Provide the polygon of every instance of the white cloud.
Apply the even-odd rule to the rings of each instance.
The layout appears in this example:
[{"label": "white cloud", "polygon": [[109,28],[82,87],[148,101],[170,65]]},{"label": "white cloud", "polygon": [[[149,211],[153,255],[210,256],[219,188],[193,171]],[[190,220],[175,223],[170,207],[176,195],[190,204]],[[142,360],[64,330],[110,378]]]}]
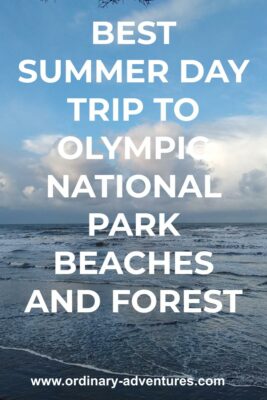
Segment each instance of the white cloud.
[{"label": "white cloud", "polygon": [[158,20],[159,18],[162,20],[177,20],[180,27],[184,27],[190,23],[200,19],[207,15],[212,13],[218,10],[221,6],[220,1],[208,0],[169,0],[163,1],[156,2],[149,7],[133,13],[129,18],[137,21],[150,20]]},{"label": "white cloud", "polygon": [[34,186],[27,186],[22,190],[24,191],[22,191],[25,196],[25,197],[29,197],[32,196],[32,195],[36,190]]},{"label": "white cloud", "polygon": [[48,153],[49,151],[53,146],[62,136],[63,135],[57,134],[43,134],[36,137],[24,140],[23,143],[23,148],[28,151],[40,155]]},{"label": "white cloud", "polygon": [[[10,208],[26,209],[29,213],[33,210],[44,210],[48,212],[55,209],[66,215],[76,213],[86,214],[90,210],[100,210],[111,215],[120,210],[132,214],[138,210],[160,212],[180,212],[186,216],[197,214],[209,220],[209,215],[234,215],[238,213],[240,219],[246,220],[248,211],[254,211],[264,219],[267,215],[267,117],[237,116],[199,125],[185,132],[178,124],[168,123],[142,124],[131,129],[124,134],[131,137],[136,145],[146,136],[153,138],[157,136],[168,136],[175,138],[180,135],[185,136],[186,142],[191,137],[199,135],[209,137],[209,143],[205,146],[204,157],[204,162],[199,162],[188,156],[183,160],[178,160],[175,152],[169,155],[163,160],[146,160],[141,157],[128,161],[123,159],[123,147],[119,148],[117,161],[104,160],[87,161],[84,156],[74,161],[63,160],[58,155],[56,143],[51,147],[43,146],[42,154],[47,147],[47,152],[34,159],[34,163],[30,158],[16,161],[16,167],[0,174],[1,205]],[[193,174],[201,187],[203,187],[203,175],[210,173],[215,185],[212,189],[223,193],[223,199],[197,199],[193,198],[179,199],[170,199],[166,196],[156,200],[151,197],[138,200],[125,196],[122,200],[114,199],[112,195],[107,199],[98,198],[89,200],[85,195],[77,200],[66,200],[59,198],[48,201],[46,197],[46,179],[48,174],[53,174],[59,178],[64,174],[69,174],[73,185],[81,174],[86,174],[91,180],[95,174],[121,174],[126,177],[135,174],[143,174],[151,178],[155,174],[159,174],[166,179],[169,174],[175,174],[179,185],[187,174]],[[93,187],[97,193],[97,187]]]},{"label": "white cloud", "polygon": [[233,7],[241,5],[243,0],[222,0],[224,1],[216,0],[166,0],[156,1],[148,7],[144,8],[140,11],[136,11],[125,19],[130,20],[132,19],[138,22],[148,20],[178,20],[178,28],[185,28],[190,24],[202,19],[206,16],[218,12],[222,9],[228,7]]},{"label": "white cloud", "polygon": [[2,192],[7,190],[8,186],[8,178],[4,173],[0,172],[0,191]]},{"label": "white cloud", "polygon": [[12,206],[12,203],[17,202],[18,199],[16,195],[16,189],[14,185],[14,179],[12,179],[11,174],[3,173],[5,172],[0,172],[0,207],[8,207]]},{"label": "white cloud", "polygon": [[210,141],[206,147],[206,153],[204,158],[216,177],[220,179],[223,190],[227,193],[233,193],[239,191],[239,182],[244,174],[256,169],[265,171],[267,168],[267,118],[263,117],[252,117],[238,116],[236,117],[226,118],[199,126],[195,129],[194,134],[200,134],[209,137]]},{"label": "white cloud", "polygon": [[[178,186],[188,174],[193,174],[201,187],[203,187],[204,175],[211,174],[213,181],[213,190],[223,192],[223,198],[218,200],[202,199],[186,199],[177,201],[166,197],[156,201],[151,197],[138,200],[126,197],[120,204],[121,208],[131,210],[144,209],[174,211],[178,207],[180,212],[216,212],[253,209],[267,210],[267,184],[264,191],[267,173],[267,118],[239,116],[239,117],[226,118],[196,126],[193,130],[185,132],[178,124],[166,123],[145,124],[134,127],[125,133],[137,145],[141,143],[145,136],[149,136],[153,139],[157,136],[168,136],[176,139],[179,135],[184,135],[186,142],[192,137],[199,135],[208,137],[209,141],[203,150],[203,161],[197,161],[188,155],[184,160],[178,160],[174,151],[162,160],[146,160],[142,157],[134,158],[127,160],[123,159],[124,149],[122,144],[118,149],[119,157],[115,164],[110,164],[107,160],[101,161],[86,161],[84,157],[74,161],[62,160],[58,155],[57,151],[54,147],[41,161],[42,167],[59,177],[65,173],[69,174],[74,183],[80,174],[86,174],[91,178],[96,174],[112,174],[119,173],[125,176],[136,174],[143,174],[151,178],[154,174],[158,174],[167,179],[170,174],[176,175]],[[109,201],[110,210],[114,207],[114,203],[119,204],[118,200],[114,201]],[[101,200],[95,203],[97,207],[105,202]],[[152,144],[152,155],[154,149]]]}]

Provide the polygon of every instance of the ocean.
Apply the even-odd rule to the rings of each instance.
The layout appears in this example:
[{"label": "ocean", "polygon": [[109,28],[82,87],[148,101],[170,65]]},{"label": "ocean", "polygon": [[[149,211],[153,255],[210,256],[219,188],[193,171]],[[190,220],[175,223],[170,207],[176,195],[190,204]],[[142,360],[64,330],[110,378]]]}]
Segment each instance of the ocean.
[{"label": "ocean", "polygon": [[[16,350],[72,365],[84,366],[94,371],[124,375],[167,376],[218,377],[225,378],[226,383],[234,387],[267,387],[267,344],[266,340],[267,324],[267,224],[179,224],[180,238],[169,235],[162,237],[128,237],[122,234],[110,238],[105,231],[93,238],[88,238],[87,225],[0,225],[0,256],[0,348],[7,352]],[[115,251],[120,261],[130,251],[190,251],[194,253],[204,250],[213,252],[214,271],[209,275],[178,276],[174,274],[164,275],[159,272],[151,276],[145,274],[137,276],[126,274],[119,275],[113,271],[100,275],[81,276],[78,271],[71,275],[55,275],[54,266],[55,251],[71,251],[77,254],[81,251],[97,251],[99,265],[109,250]],[[199,289],[203,291],[211,289],[242,289],[244,294],[237,299],[237,313],[228,313],[227,306],[217,314],[189,314],[168,312],[163,314],[156,310],[148,314],[140,314],[128,307],[117,314],[111,313],[111,293],[113,289],[129,289],[134,290],[149,288],[157,294],[160,289]],[[68,313],[62,309],[57,313],[44,314],[41,310],[34,310],[29,314],[23,313],[33,289],[40,289],[47,299],[52,288],[63,293],[67,290],[91,289],[97,291],[104,300],[97,312],[90,314]]]}]

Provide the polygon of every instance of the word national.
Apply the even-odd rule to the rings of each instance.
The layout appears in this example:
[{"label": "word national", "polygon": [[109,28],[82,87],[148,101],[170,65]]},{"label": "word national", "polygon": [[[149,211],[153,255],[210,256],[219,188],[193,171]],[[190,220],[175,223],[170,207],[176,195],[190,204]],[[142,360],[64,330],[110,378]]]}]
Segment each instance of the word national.
[{"label": "word national", "polygon": [[221,198],[223,194],[212,191],[211,179],[211,175],[204,175],[199,183],[193,175],[188,175],[183,179],[181,184],[181,179],[175,175],[169,175],[168,178],[164,178],[160,175],[155,175],[151,178],[141,174],[131,176],[127,178],[120,174],[116,175],[95,175],[92,177],[85,175],[80,175],[75,184],[69,175],[63,175],[61,182],[53,175],[48,175],[47,188],[48,198],[53,198],[59,195],[64,198],[77,198],[82,195],[86,195],[90,198],[107,198],[110,196],[117,198],[122,198],[127,195],[133,198],[144,198],[150,196],[156,198],[160,198],[166,195],[170,198],[184,198],[190,195],[199,198]]}]

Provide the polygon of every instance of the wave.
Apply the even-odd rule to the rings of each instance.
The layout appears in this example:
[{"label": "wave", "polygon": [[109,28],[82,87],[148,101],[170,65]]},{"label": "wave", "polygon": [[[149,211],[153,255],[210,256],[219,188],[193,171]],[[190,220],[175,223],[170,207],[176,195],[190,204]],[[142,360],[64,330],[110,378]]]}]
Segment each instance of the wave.
[{"label": "wave", "polygon": [[265,386],[261,385],[256,384],[258,385],[244,384],[246,383],[242,384],[228,383],[225,384],[232,387],[239,387],[243,388],[248,387],[252,387],[259,388],[267,390],[267,383]]},{"label": "wave", "polygon": [[37,268],[42,269],[55,269],[54,265],[44,265],[32,264],[27,262],[23,262],[13,261],[11,262],[7,262],[7,265],[10,267],[14,268],[29,269]]},{"label": "wave", "polygon": [[[113,375],[124,376],[136,376],[136,374],[125,372],[118,372],[103,368],[100,368],[90,364],[77,363],[65,361],[61,359],[55,358],[45,354],[40,353],[30,349],[25,348],[13,347],[6,346],[0,345],[0,349],[5,350],[17,351],[21,352],[25,352],[38,357],[42,358],[65,365],[93,370],[97,372],[100,372]],[[192,376],[191,376],[183,374],[181,375],[170,375],[167,377],[175,377],[180,378],[185,377],[192,378]],[[153,375],[145,374],[143,375],[137,374],[141,377],[154,377]],[[166,369],[165,367],[158,366],[158,367]]]},{"label": "wave", "polygon": [[[47,280],[41,279],[28,279],[18,278],[20,279],[6,278],[11,279],[15,281],[38,282],[49,283],[58,283],[62,284],[63,283],[70,284],[93,285],[111,285],[131,287],[144,288],[148,287],[153,288],[161,288],[181,290],[186,289],[190,289],[192,286],[163,285],[155,283],[148,283],[144,282],[142,283],[138,282],[120,281],[110,281],[112,280],[107,281],[103,280],[95,281],[81,280],[77,279],[77,280],[73,279],[69,280],[61,280],[51,279]],[[206,287],[201,290],[208,290]],[[5,280],[5,278],[2,279]]]},{"label": "wave", "polygon": [[240,249],[244,250],[249,249],[259,249],[263,247],[260,245],[242,244],[233,244],[235,243],[229,244],[219,244],[213,243],[215,244],[209,243],[209,248],[226,249]]},{"label": "wave", "polygon": [[33,264],[31,264],[27,262],[8,262],[8,264],[10,267],[19,268],[27,269],[30,268],[36,268],[37,266]]},{"label": "wave", "polygon": [[265,255],[266,253],[260,251],[256,252],[240,252],[230,251],[227,251],[223,252],[213,252],[213,255],[223,255],[236,256],[234,255],[241,256],[256,256]]},{"label": "wave", "polygon": [[[26,348],[15,347],[7,346],[0,345],[0,349],[9,351],[13,351],[24,352],[32,355],[38,357],[54,362],[69,366],[86,369],[92,370],[98,372],[109,374],[109,375],[128,376],[132,377],[137,375],[141,377],[149,377],[153,378],[160,377],[163,375],[138,374],[136,374],[125,372],[118,372],[103,368],[100,368],[93,365],[87,364],[70,362],[37,352],[33,350]],[[241,384],[230,382],[226,382],[226,386],[237,387],[251,387],[258,388],[267,389],[267,386],[256,384],[257,385],[249,384]],[[165,375],[166,377],[185,378],[190,378],[197,382],[197,379],[191,375],[185,374],[183,373],[179,375]],[[166,369],[165,367],[162,368]]]},{"label": "wave", "polygon": [[178,320],[168,321],[159,321],[143,323],[124,323],[120,322],[116,323],[116,326],[119,326],[129,328],[134,328],[139,329],[147,327],[167,326],[174,325],[181,325],[193,323],[203,322],[210,318],[216,318],[215,314],[214,316],[209,315],[211,316],[193,318],[189,320],[182,319]]},{"label": "wave", "polygon": [[243,274],[235,272],[227,271],[216,271],[218,272],[213,272],[213,275],[226,275],[240,277],[250,277],[263,278],[267,278],[267,275],[259,274]]},{"label": "wave", "polygon": [[97,241],[96,243],[95,241],[95,246],[98,247],[107,247],[108,245],[109,244],[104,241]]},{"label": "wave", "polygon": [[73,235],[76,233],[71,230],[66,229],[58,230],[59,229],[55,230],[51,229],[53,230],[46,230],[38,232],[36,232],[37,235],[42,236],[58,236],[69,235]]},{"label": "wave", "polygon": [[258,284],[258,286],[266,286],[267,285],[267,281],[265,281],[263,282]]},{"label": "wave", "polygon": [[150,327],[164,326],[179,325],[183,325],[193,323],[203,322],[212,317],[203,317],[199,318],[193,318],[190,320],[182,320],[167,321],[163,322],[159,321],[148,323],[142,323],[135,326],[137,327],[145,327],[149,326]]}]

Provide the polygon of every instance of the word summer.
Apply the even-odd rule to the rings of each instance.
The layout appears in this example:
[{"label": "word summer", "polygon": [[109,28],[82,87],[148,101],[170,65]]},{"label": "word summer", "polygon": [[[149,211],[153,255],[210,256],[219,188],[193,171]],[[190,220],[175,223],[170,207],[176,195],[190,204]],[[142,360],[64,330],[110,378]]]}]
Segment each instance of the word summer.
[{"label": "word summer", "polygon": [[[169,82],[168,75],[169,67],[166,61],[159,59],[150,59],[126,60],[118,59],[111,65],[103,60],[99,59],[95,60],[89,59],[85,60],[82,65],[77,66],[72,60],[62,60],[58,59],[52,61],[44,60],[24,59],[19,64],[20,75],[18,79],[20,83],[30,84],[39,81],[49,84],[53,84],[58,82],[71,83],[77,81],[82,81],[88,84],[95,83],[103,83],[107,81],[111,81],[117,83],[139,83],[137,84],[161,82],[165,84]],[[177,68],[180,72],[179,82],[184,83],[192,83],[201,82],[209,84],[214,80],[219,80],[225,83],[241,83],[243,79],[243,75],[250,61],[246,59],[240,64],[236,64],[235,60],[228,60],[224,62],[220,60],[213,60],[211,64],[205,68],[203,64],[197,60],[177,60]]]},{"label": "word summer", "polygon": [[133,175],[128,178],[120,175],[94,175],[91,179],[86,175],[80,175],[72,188],[72,181],[69,175],[63,175],[61,182],[52,175],[48,175],[47,186],[48,190],[47,192],[48,198],[54,198],[55,194],[60,195],[64,198],[77,198],[81,195],[86,195],[90,198],[108,198],[110,194],[116,198],[122,198],[126,195],[133,198],[144,198],[151,195],[155,198],[160,198],[166,195],[171,198],[184,198],[188,195],[192,195],[198,198],[221,198],[223,194],[212,191],[211,184],[211,175],[204,175],[199,184],[193,175],[187,175],[181,184],[176,175],[171,175],[166,179],[158,175],[154,175],[151,179],[143,175]]},{"label": "word summer", "polygon": [[[232,314],[236,312],[236,297],[243,294],[243,290],[208,290],[202,293],[200,289],[189,290],[189,289],[178,291],[170,289],[160,289],[157,296],[153,291],[146,289],[136,291],[130,290],[112,290],[112,313],[118,313],[128,307],[130,307],[139,313],[146,314],[156,310],[162,313],[170,311],[176,313],[203,313],[218,313],[224,309]],[[66,290],[62,295],[56,290],[51,290],[49,305],[45,300],[40,290],[36,289],[33,292],[25,309],[25,313],[29,313],[34,309],[39,309],[46,313],[52,312],[53,313],[63,310],[69,313],[77,312],[78,313],[92,313],[98,310],[101,305],[101,300],[100,296],[96,291],[90,290]]]}]

